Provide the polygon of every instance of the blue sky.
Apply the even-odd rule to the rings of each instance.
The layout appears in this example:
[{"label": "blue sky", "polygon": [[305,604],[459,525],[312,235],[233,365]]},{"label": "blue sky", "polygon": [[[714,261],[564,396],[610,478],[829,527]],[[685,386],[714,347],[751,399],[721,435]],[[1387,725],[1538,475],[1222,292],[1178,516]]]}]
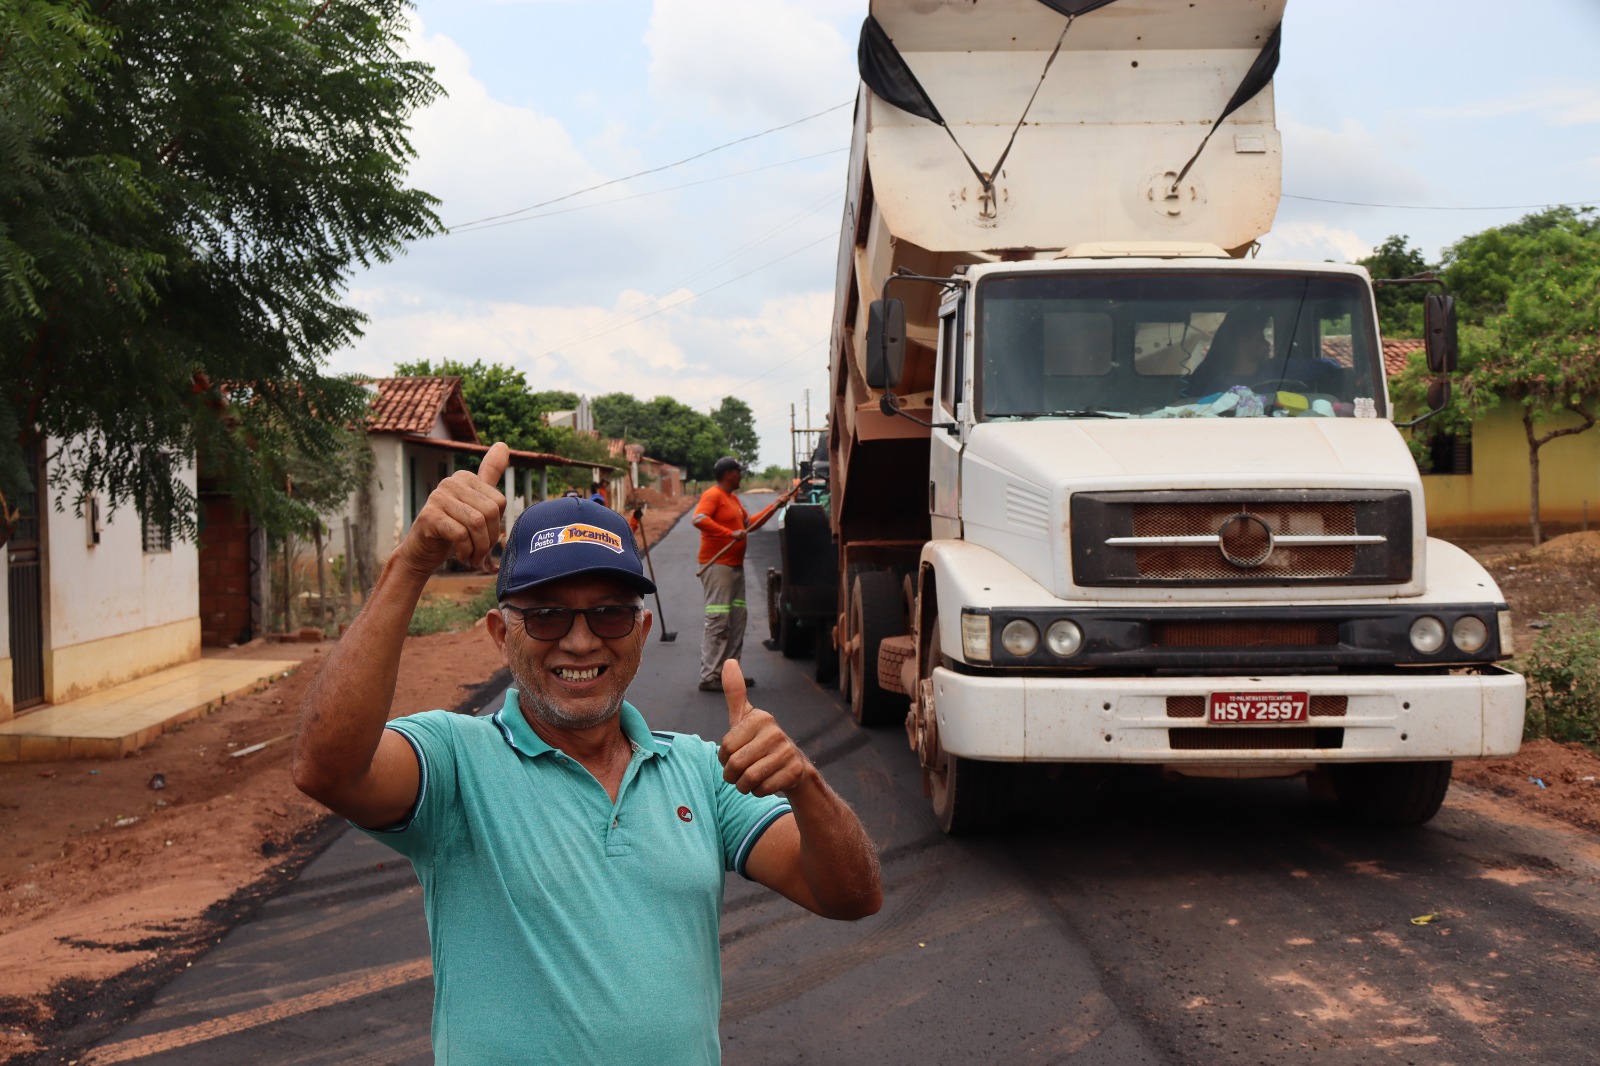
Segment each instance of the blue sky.
[{"label": "blue sky", "polygon": [[[411,38],[412,55],[432,63],[450,96],[415,117],[413,182],[444,200],[440,215],[450,226],[521,209],[822,111],[816,118],[672,169],[552,204],[499,225],[419,242],[404,258],[356,276],[350,294],[372,318],[363,341],[333,359],[333,369],[386,375],[398,361],[452,357],[505,363],[524,371],[533,387],[672,396],[704,410],[731,392],[752,405],[762,437],[761,462],[787,461],[789,407],[811,390],[814,421],[825,408],[827,335],[850,117],[856,87],[854,51],[865,0],[421,0]],[[1526,215],[1527,209],[1460,209],[1600,200],[1600,7],[1594,0],[1531,0],[1515,5],[1474,0],[1289,0],[1275,91],[1284,148],[1284,199],[1261,254],[1275,258],[1350,260],[1399,232],[1432,257],[1459,237]],[[1323,203],[1314,198],[1403,207]]]}]

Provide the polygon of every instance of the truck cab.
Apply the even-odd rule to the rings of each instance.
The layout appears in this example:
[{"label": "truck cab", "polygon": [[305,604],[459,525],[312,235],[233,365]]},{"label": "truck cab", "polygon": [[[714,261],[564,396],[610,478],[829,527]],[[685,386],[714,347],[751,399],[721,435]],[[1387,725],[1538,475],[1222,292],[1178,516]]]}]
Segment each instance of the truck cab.
[{"label": "truck cab", "polygon": [[1459,548],[1427,538],[1421,478],[1390,416],[1370,282],[1362,267],[1188,258],[1068,256],[1058,262],[977,266],[943,289],[928,462],[931,535],[919,554],[913,644],[918,670],[896,686],[912,696],[908,728],[942,821],[958,829],[993,817],[1005,762],[1135,762],[1186,774],[1267,777],[1326,773],[1346,805],[1375,820],[1412,822],[1431,817],[1446,792],[1451,760],[1515,752],[1521,739],[1523,680],[1497,664],[1511,654],[1509,612],[1491,578]]}]

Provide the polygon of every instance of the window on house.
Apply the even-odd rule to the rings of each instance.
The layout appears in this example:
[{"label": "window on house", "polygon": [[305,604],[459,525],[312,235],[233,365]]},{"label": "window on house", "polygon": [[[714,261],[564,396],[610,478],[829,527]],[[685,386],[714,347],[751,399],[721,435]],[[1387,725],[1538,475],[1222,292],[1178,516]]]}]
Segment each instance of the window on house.
[{"label": "window on house", "polygon": [[142,551],[147,554],[170,552],[172,546],[171,521],[157,516],[158,511],[169,511],[174,503],[170,486],[171,470],[171,457],[162,453],[148,457],[152,480],[156,486],[152,491],[161,495],[159,499],[146,499],[140,510],[142,523]]},{"label": "window on house", "polygon": [[1428,474],[1472,474],[1472,451],[1471,440],[1469,436],[1442,433],[1434,435],[1429,444],[1430,467]]}]

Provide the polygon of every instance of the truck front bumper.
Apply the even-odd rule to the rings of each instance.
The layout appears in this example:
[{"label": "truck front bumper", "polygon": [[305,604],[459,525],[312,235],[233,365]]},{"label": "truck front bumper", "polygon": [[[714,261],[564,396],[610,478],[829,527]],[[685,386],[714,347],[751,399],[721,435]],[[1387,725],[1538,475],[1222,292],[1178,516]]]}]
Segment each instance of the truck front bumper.
[{"label": "truck front bumper", "polygon": [[[1448,675],[1354,675],[1114,678],[961,674],[941,667],[932,676],[940,745],[949,753],[979,760],[1236,765],[1463,759],[1515,754],[1521,743],[1526,687],[1522,676],[1494,665]],[[1314,716],[1298,724],[1209,724],[1203,711],[1209,692],[1309,692]]]}]

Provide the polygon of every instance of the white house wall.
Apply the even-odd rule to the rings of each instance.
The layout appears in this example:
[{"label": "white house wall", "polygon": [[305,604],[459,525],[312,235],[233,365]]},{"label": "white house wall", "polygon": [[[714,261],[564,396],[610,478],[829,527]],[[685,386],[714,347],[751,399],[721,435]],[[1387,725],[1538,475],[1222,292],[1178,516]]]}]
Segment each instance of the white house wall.
[{"label": "white house wall", "polygon": [[[45,613],[44,682],[47,702],[60,702],[200,656],[201,633],[197,544],[174,538],[169,551],[144,553],[142,521],[131,504],[122,504],[108,517],[102,504],[102,530],[99,544],[90,545],[87,520],[75,514],[69,501],[61,511],[54,508],[56,493],[47,469],[45,499],[51,501],[43,521]],[[195,489],[195,473],[191,463],[179,475],[191,492]]]}]

